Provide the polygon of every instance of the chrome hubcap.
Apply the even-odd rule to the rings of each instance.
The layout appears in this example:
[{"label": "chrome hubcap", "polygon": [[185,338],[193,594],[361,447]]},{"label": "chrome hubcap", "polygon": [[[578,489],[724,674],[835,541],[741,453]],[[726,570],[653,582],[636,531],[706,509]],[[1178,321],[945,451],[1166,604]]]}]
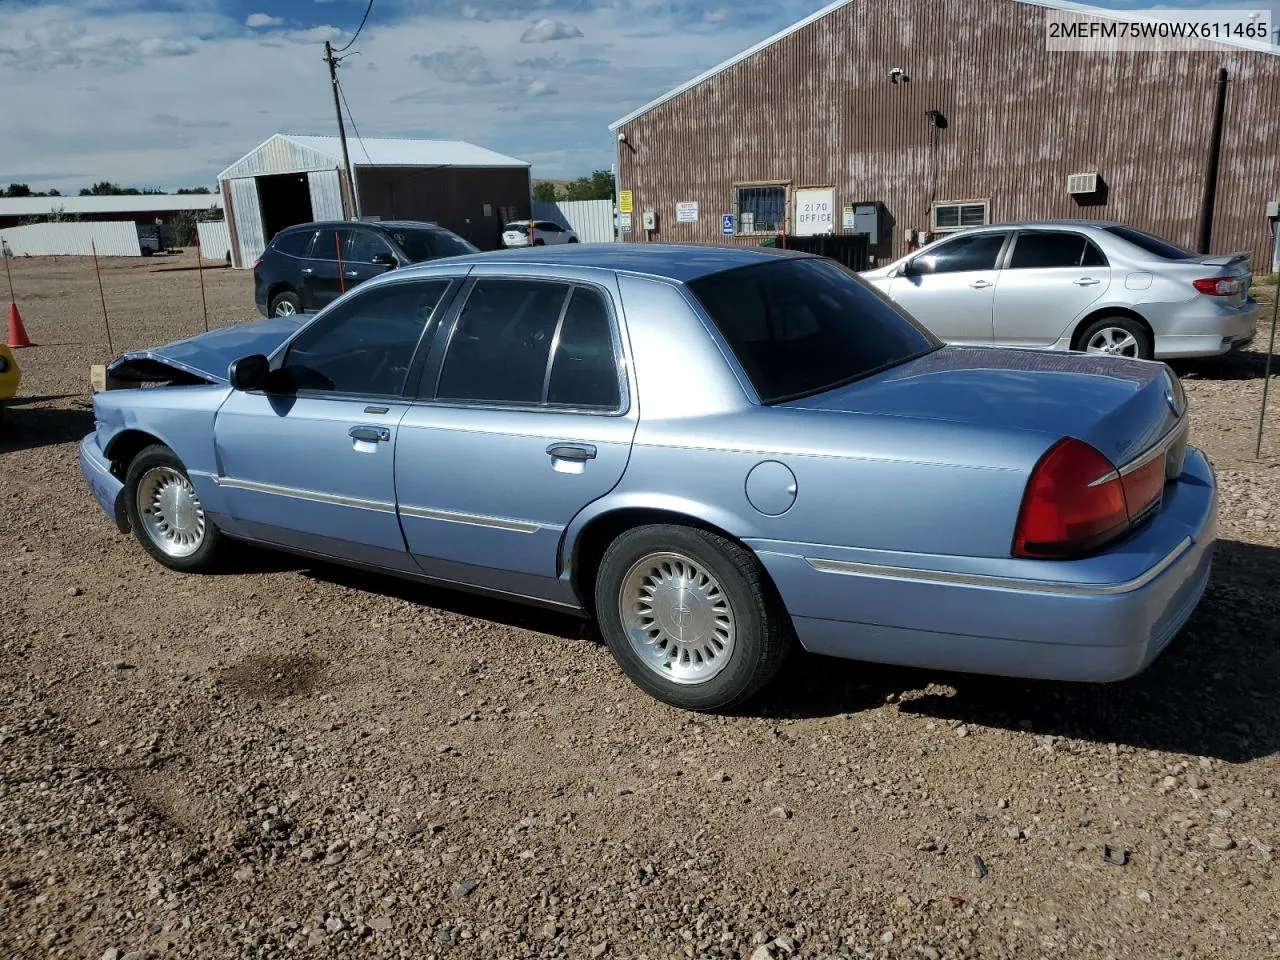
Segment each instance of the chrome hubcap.
[{"label": "chrome hubcap", "polygon": [[1119,327],[1108,327],[1096,332],[1090,339],[1086,348],[1087,352],[1122,356],[1134,358],[1138,356],[1139,346],[1135,337],[1128,331]]},{"label": "chrome hubcap", "polygon": [[291,316],[295,315],[295,310],[294,306],[290,301],[282,300],[276,304],[275,313],[276,316]]},{"label": "chrome hubcap", "polygon": [[138,509],[146,534],[152,543],[168,556],[178,558],[189,556],[197,551],[203,542],[206,528],[205,514],[194,489],[188,479],[173,467],[161,466],[147,471],[140,480],[137,493]]},{"label": "chrome hubcap", "polygon": [[671,681],[682,684],[702,683],[718,675],[730,662],[736,639],[735,620],[731,605],[716,578],[691,559],[676,553],[658,553],[645,556],[632,566],[623,579],[619,594],[619,610],[631,649],[650,670]]}]

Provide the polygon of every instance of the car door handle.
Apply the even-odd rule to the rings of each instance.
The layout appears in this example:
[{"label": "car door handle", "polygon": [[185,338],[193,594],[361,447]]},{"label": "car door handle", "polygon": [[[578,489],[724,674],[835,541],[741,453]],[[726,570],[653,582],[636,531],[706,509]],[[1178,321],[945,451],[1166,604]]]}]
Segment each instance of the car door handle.
[{"label": "car door handle", "polygon": [[350,428],[349,435],[352,439],[373,442],[384,441],[389,441],[391,436],[389,428],[384,427],[364,426],[355,426]]},{"label": "car door handle", "polygon": [[304,275],[311,275],[313,272],[313,268],[300,268],[300,272]]},{"label": "car door handle", "polygon": [[971,287],[977,289],[984,289],[993,286],[991,282],[984,280],[977,280],[970,284]]},{"label": "car door handle", "polygon": [[349,278],[355,278],[359,276],[359,271],[349,270],[344,274]]},{"label": "car door handle", "polygon": [[549,445],[546,449],[547,454],[554,458],[577,461],[585,461],[596,457],[596,446],[589,444],[581,443],[559,442]]},{"label": "car door handle", "polygon": [[1074,280],[1073,283],[1080,286],[1097,285],[1100,281],[1097,279],[1087,277]]}]

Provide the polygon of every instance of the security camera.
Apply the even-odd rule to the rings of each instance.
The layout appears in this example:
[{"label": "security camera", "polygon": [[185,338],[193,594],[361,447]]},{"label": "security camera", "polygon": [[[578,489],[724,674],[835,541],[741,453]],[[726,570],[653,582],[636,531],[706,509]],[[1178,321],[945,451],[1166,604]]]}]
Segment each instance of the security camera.
[{"label": "security camera", "polygon": [[620,132],[617,137],[619,142],[626,142],[627,138],[625,132]]},{"label": "security camera", "polygon": [[888,76],[891,83],[897,83],[900,77],[904,83],[909,81],[904,68],[896,67],[891,69]]}]

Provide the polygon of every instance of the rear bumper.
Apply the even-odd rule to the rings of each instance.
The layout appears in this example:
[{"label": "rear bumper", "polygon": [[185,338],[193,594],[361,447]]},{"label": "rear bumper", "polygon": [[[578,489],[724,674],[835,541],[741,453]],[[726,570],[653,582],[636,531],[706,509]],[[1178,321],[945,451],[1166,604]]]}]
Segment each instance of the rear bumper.
[{"label": "rear bumper", "polygon": [[1218,356],[1249,346],[1256,334],[1257,302],[1251,299],[1239,307],[1221,306],[1212,302],[1212,298],[1202,298],[1164,317],[1151,320],[1154,336],[1154,356],[1160,360]]},{"label": "rear bumper", "polygon": [[79,460],[81,472],[101,509],[121,529],[127,531],[127,521],[122,501],[123,484],[111,471],[110,463],[99,447],[96,434],[91,433],[82,440],[79,447]]},{"label": "rear bumper", "polygon": [[[1189,447],[1184,472],[1160,514],[1141,531],[1098,556],[1054,566],[1058,574],[1067,569],[1070,575],[1048,580],[1008,575],[1011,562],[1024,570],[1047,570],[1040,561],[998,561],[1000,573],[984,573],[972,561],[964,571],[927,568],[921,555],[904,557],[909,566],[837,558],[837,550],[794,544],[783,551],[775,541],[752,544],[781,592],[803,646],[811,652],[847,658],[956,671],[1053,680],[1102,682],[1120,680],[1142,671],[1162,652],[1192,614],[1208,583],[1216,534],[1217,497],[1213,474],[1202,454]],[[1112,574],[1141,553],[1142,565],[1116,580]]]}]

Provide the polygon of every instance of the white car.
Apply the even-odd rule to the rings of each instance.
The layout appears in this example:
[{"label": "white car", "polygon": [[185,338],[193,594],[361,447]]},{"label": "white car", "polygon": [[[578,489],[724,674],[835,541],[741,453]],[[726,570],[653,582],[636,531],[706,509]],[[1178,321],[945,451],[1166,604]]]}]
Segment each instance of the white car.
[{"label": "white car", "polygon": [[505,247],[513,247],[549,245],[579,242],[577,234],[573,230],[551,221],[539,220],[532,221],[512,221],[504,226],[503,241]]},{"label": "white car", "polygon": [[912,314],[942,340],[952,343],[1077,350],[1159,360],[1220,355],[1246,347],[1254,339],[1257,302],[1248,294],[1252,278],[1248,254],[1202,257],[1150,234],[1116,223],[1064,220],[986,226],[952,234],[862,276]]}]

